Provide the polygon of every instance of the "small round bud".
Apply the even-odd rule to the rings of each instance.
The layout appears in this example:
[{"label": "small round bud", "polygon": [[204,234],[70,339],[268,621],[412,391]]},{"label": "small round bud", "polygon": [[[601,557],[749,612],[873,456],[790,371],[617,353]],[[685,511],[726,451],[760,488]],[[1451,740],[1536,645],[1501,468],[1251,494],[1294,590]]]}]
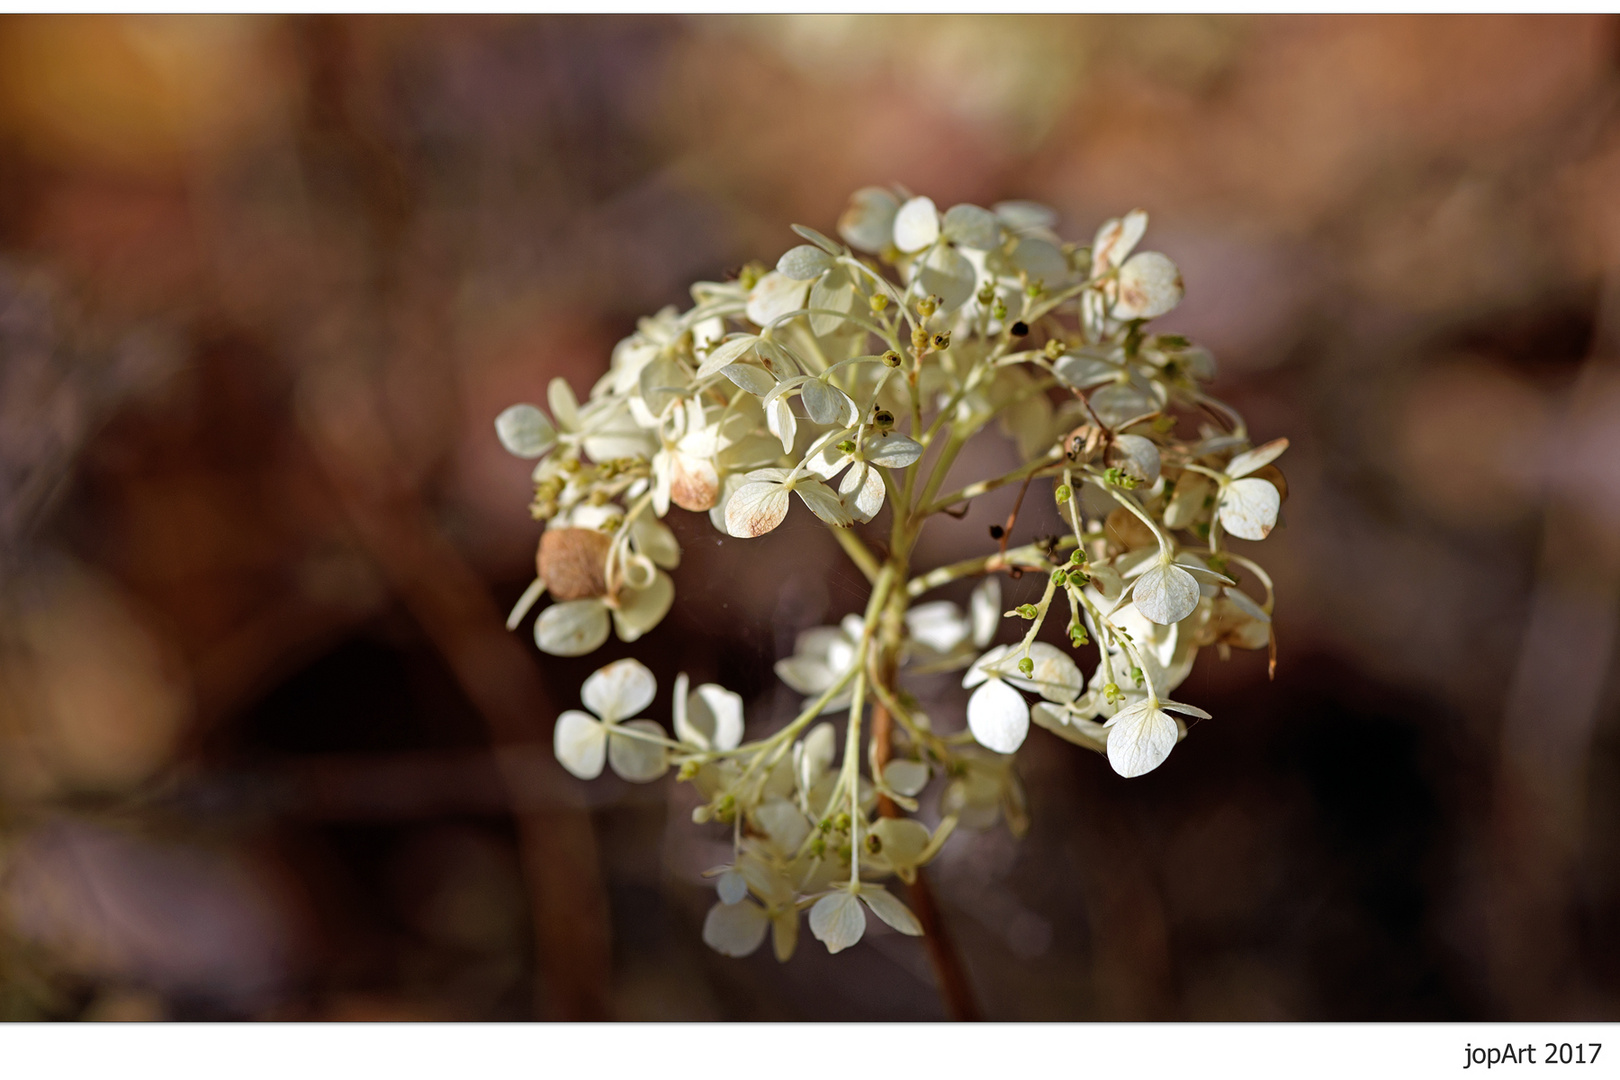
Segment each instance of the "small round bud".
[{"label": "small round bud", "polygon": [[1026,656],[1019,661],[1018,668],[1024,675],[1029,676],[1033,675],[1034,663],[1032,659]]},{"label": "small round bud", "polygon": [[1070,564],[1076,567],[1083,566],[1086,560],[1083,551],[1077,547],[1071,554],[1069,560]]},{"label": "small round bud", "polygon": [[840,451],[847,454],[852,454],[857,449],[855,442],[850,439],[845,439],[836,444],[836,448]]},{"label": "small round bud", "polygon": [[[1008,314],[1008,310],[1003,300],[997,299],[994,304],[991,310],[992,317],[997,320],[1004,320]],[[1027,327],[1025,332],[1027,333]]]},{"label": "small round bud", "polygon": [[835,827],[837,831],[844,832],[849,830],[851,823],[850,815],[847,813],[840,813],[835,820]]},{"label": "small round bud", "polygon": [[1044,279],[1038,279],[1029,283],[1025,288],[1025,294],[1031,298],[1038,298],[1044,291]]},{"label": "small round bud", "polygon": [[678,771],[677,776],[678,780],[683,781],[688,781],[695,777],[700,767],[698,763],[694,760],[688,760],[681,765]]},{"label": "small round bud", "polygon": [[902,356],[897,352],[891,349],[884,352],[881,358],[884,365],[890,368],[898,368],[903,361]]},{"label": "small round bud", "polygon": [[1052,579],[1056,586],[1061,588],[1066,586],[1068,582],[1068,574],[1062,569],[1058,569],[1052,573]]},{"label": "small round bud", "polygon": [[920,299],[917,304],[918,311],[925,317],[931,317],[937,310],[937,305],[933,296],[927,296]]},{"label": "small round bud", "polygon": [[979,303],[985,305],[991,304],[995,298],[995,291],[993,283],[987,283],[976,293],[976,298]]},{"label": "small round bud", "polygon": [[921,354],[927,350],[929,343],[929,336],[926,330],[918,326],[912,333],[911,342],[912,348],[915,353]]},{"label": "small round bud", "polygon": [[879,292],[872,295],[869,299],[869,309],[875,313],[880,313],[886,310],[889,304],[889,298],[887,294]]},{"label": "small round bud", "polygon": [[1072,495],[1072,491],[1069,485],[1065,483],[1057,486],[1054,493],[1056,502],[1061,505],[1068,502]]},{"label": "small round bud", "polygon": [[1123,698],[1123,693],[1118,685],[1112,682],[1108,682],[1103,688],[1104,697],[1110,704],[1114,703]]},{"label": "small round bud", "polygon": [[1015,608],[1016,612],[1022,617],[1026,619],[1034,619],[1038,614],[1037,606],[1027,603]]},{"label": "small round bud", "polygon": [[951,335],[949,331],[934,334],[932,339],[932,343],[935,349],[943,351],[950,347],[951,339]]},{"label": "small round bud", "polygon": [[1145,677],[1141,668],[1133,666],[1131,670],[1131,676],[1136,685],[1140,686],[1143,684]]},{"label": "small round bud", "polygon": [[1066,343],[1060,339],[1054,338],[1047,341],[1043,349],[1044,355],[1050,360],[1054,361],[1060,358],[1066,350]]}]

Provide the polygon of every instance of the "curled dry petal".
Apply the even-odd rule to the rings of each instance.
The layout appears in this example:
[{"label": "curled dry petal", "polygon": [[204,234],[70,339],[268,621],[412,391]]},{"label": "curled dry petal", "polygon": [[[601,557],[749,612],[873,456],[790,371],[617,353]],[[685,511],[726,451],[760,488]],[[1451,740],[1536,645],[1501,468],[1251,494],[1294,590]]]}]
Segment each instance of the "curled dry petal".
[{"label": "curled dry petal", "polygon": [[1119,219],[1110,219],[1100,227],[1094,239],[1093,251],[1092,277],[1098,277],[1121,265],[1145,233],[1148,217],[1145,211],[1136,209]]}]

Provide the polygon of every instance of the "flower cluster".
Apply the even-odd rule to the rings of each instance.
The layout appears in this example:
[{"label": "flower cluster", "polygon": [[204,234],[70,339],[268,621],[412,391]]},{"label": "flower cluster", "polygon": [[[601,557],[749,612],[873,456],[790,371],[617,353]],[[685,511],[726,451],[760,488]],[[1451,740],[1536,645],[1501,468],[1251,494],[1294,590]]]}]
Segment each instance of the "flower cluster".
[{"label": "flower cluster", "polygon": [[[1052,211],[1028,202],[948,208],[897,189],[857,191],[833,239],[807,227],[771,270],[754,264],[728,282],[695,284],[690,310],[664,309],[616,346],[609,369],[582,405],[561,378],[549,385],[550,416],[533,404],[513,405],[495,423],[503,446],[536,462],[532,514],[543,523],[535,580],[512,613],[513,628],[549,592],[533,631],[542,651],[571,657],[648,633],[671,608],[679,547],[663,520],[672,505],[707,515],[720,533],[745,539],[773,531],[798,504],[825,523],[872,586],[865,612],[803,633],[775,670],[806,701],[797,718],[747,742],[742,699],[720,686],[677,680],[670,735],[640,714],[655,698],[654,676],[634,659],[609,664],[584,682],[582,710],[559,717],[554,748],[565,768],[587,780],[609,768],[628,781],[649,782],[673,768],[701,794],[695,820],[729,827],[734,859],[713,871],[719,896],[705,923],[704,940],[727,956],[753,952],[771,932],[778,958],[793,952],[803,910],[813,935],[836,953],[863,936],[866,909],[902,933],[921,933],[917,919],[882,881],[911,881],[955,827],[1025,826],[1023,795],[1011,760],[1033,723],[1102,754],[1126,778],[1158,768],[1202,711],[1171,699],[1204,646],[1274,650],[1271,579],[1228,540],[1260,541],[1273,529],[1288,488],[1275,462],[1287,440],[1253,446],[1241,416],[1203,391],[1215,368],[1207,350],[1146,326],[1181,301],[1183,280],[1165,254],[1137,250],[1148,219],[1139,209],[1103,224],[1088,247],[1060,240]],[[1050,485],[1065,533],[1009,548],[1017,518],[991,528],[992,552],[918,573],[910,559],[926,521],[1004,485]],[[994,424],[1017,444],[1023,464],[1007,473],[941,492],[965,443]],[[906,687],[907,673],[965,670],[966,725],[935,725]],[[1040,599],[1003,612],[999,575],[1034,575],[1045,583]],[[946,599],[917,603],[931,590],[977,577],[967,610]],[[937,827],[909,816],[937,780]],[[847,713],[840,753],[832,714]],[[1017,640],[994,643],[1008,619]]]}]

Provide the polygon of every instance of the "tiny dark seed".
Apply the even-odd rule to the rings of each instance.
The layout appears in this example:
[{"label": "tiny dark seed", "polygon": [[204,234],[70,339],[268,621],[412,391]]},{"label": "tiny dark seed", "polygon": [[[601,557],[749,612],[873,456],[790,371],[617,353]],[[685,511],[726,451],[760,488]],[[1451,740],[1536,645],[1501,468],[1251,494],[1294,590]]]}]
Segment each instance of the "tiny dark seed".
[{"label": "tiny dark seed", "polygon": [[1005,534],[1004,527],[998,524],[989,526],[989,532],[991,539],[1000,540]]},{"label": "tiny dark seed", "polygon": [[1029,332],[1029,327],[1024,321],[1016,321],[1011,328],[1011,332],[1014,336],[1019,337],[1026,336]]}]

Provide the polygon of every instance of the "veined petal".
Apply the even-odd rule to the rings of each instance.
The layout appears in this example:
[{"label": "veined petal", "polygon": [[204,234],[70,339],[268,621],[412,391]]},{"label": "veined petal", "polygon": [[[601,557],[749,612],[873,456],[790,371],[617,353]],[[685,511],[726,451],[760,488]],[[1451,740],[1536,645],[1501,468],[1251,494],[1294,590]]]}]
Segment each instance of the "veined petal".
[{"label": "veined petal", "polygon": [[708,683],[701,685],[687,697],[684,717],[678,712],[676,730],[681,739],[708,750],[731,750],[740,744],[744,728],[744,710],[741,696],[716,684]]},{"label": "veined petal", "polygon": [[757,363],[737,361],[726,365],[721,372],[731,382],[745,391],[756,396],[762,396],[768,393],[776,386],[777,378],[763,366]]},{"label": "veined petal", "polygon": [[557,759],[572,775],[585,780],[593,779],[601,774],[606,759],[607,745],[607,733],[603,726],[589,714],[576,710],[567,710],[559,716],[554,729],[554,752]]},{"label": "veined petal", "polygon": [[863,449],[863,455],[868,462],[887,468],[905,468],[915,463],[922,455],[923,447],[917,442],[902,434],[891,432],[868,439]]},{"label": "veined petal", "polygon": [[1251,477],[1233,481],[1226,486],[1221,498],[1219,516],[1222,526],[1232,535],[1249,540],[1263,540],[1275,525],[1280,506],[1280,496],[1275,486],[1263,479]]},{"label": "veined petal", "polygon": [[782,484],[770,482],[751,482],[743,485],[727,502],[725,512],[727,531],[733,536],[747,538],[760,536],[776,528],[786,516],[789,504],[789,496]]},{"label": "veined petal", "polygon": [[749,320],[761,327],[766,327],[775,320],[793,311],[804,308],[809,289],[809,282],[795,280],[773,270],[762,276],[750,292],[745,312]]},{"label": "veined petal", "polygon": [[1110,764],[1119,775],[1129,778],[1142,775],[1158,767],[1167,757],[1177,742],[1179,731],[1175,721],[1147,699],[1121,710],[1109,723],[1107,748]]},{"label": "veined petal", "polygon": [[1158,479],[1160,472],[1160,456],[1158,448],[1152,441],[1142,436],[1126,434],[1115,436],[1109,455],[1109,463],[1118,467],[1124,472],[1147,485],[1151,485]]},{"label": "veined petal", "polygon": [[516,404],[503,411],[495,421],[497,435],[504,448],[515,456],[531,459],[540,457],[556,443],[556,429],[541,410],[531,404]]},{"label": "veined petal", "polygon": [[980,207],[970,204],[958,204],[946,211],[943,217],[943,233],[948,240],[966,247],[978,250],[990,250],[999,246],[1001,241],[1001,225],[995,214]]},{"label": "veined petal", "polygon": [[758,336],[745,334],[731,339],[716,346],[701,363],[696,373],[696,379],[705,379],[719,373],[732,363],[742,360],[749,351],[753,349],[759,340]]},{"label": "veined petal", "polygon": [[829,524],[837,526],[847,526],[852,523],[852,519],[839,496],[823,483],[812,479],[803,478],[795,483],[794,491],[816,516]]},{"label": "veined petal", "polygon": [[846,472],[839,489],[845,509],[855,521],[868,522],[881,510],[886,498],[886,486],[881,475],[876,468],[865,462],[860,462]]},{"label": "veined petal", "polygon": [[1064,651],[1049,643],[1036,641],[1031,644],[1028,655],[1034,664],[1031,676],[1011,675],[1004,676],[1013,684],[1033,691],[1050,701],[1065,702],[1074,700],[1084,687],[1084,677],[1074,660]]},{"label": "veined petal", "polygon": [[606,641],[610,627],[607,609],[599,598],[591,598],[556,603],[544,610],[535,622],[534,633],[537,646],[546,653],[559,656],[579,656],[592,652]]},{"label": "veined petal", "polygon": [[686,454],[676,450],[669,455],[668,475],[670,499],[684,509],[696,512],[707,511],[715,505],[719,494],[719,474],[712,460]]},{"label": "veined petal", "polygon": [[1209,478],[1189,470],[1182,472],[1175,484],[1175,489],[1163,513],[1163,522],[1167,528],[1174,529],[1186,528],[1195,522],[1204,509],[1204,503],[1212,488],[1212,483]]},{"label": "veined petal", "polygon": [[782,254],[776,266],[777,272],[788,278],[798,281],[811,281],[834,266],[834,259],[825,251],[816,245],[799,245]]},{"label": "veined petal", "polygon": [[830,424],[852,409],[852,404],[842,390],[832,386],[822,379],[811,379],[801,386],[800,394],[807,412],[812,420],[819,424]]},{"label": "veined petal", "polygon": [[813,935],[825,944],[830,953],[836,953],[857,943],[865,932],[865,918],[862,908],[855,895],[841,890],[822,897],[810,910],[809,923]]},{"label": "veined petal", "polygon": [[912,638],[937,653],[949,653],[968,638],[971,628],[955,604],[947,599],[917,605],[909,609],[905,615],[907,630]]},{"label": "veined petal", "polygon": [[1133,586],[1132,597],[1139,612],[1150,621],[1161,624],[1177,623],[1191,614],[1197,606],[1201,595],[1197,580],[1185,569],[1175,564],[1156,563],[1137,578]]},{"label": "veined petal", "polygon": [[916,917],[904,903],[880,886],[872,885],[863,885],[859,894],[861,900],[884,922],[901,933],[912,936],[921,936],[924,930]]},{"label": "veined petal", "polygon": [[838,232],[854,249],[870,253],[881,253],[892,241],[895,217],[899,208],[899,201],[891,191],[879,187],[868,187],[858,191],[853,195],[851,203],[839,220]]},{"label": "veined petal", "polygon": [[656,679],[650,670],[636,659],[626,658],[609,664],[595,672],[585,680],[581,690],[581,698],[585,705],[604,721],[610,724],[633,716],[647,707],[656,695]]},{"label": "veined petal", "polygon": [[662,776],[669,768],[667,747],[623,734],[621,729],[631,729],[662,737],[664,732],[655,721],[638,719],[608,728],[608,760],[614,772],[625,780],[638,783],[652,782]]},{"label": "veined petal", "polygon": [[734,904],[722,902],[711,908],[705,920],[702,935],[705,944],[724,956],[741,957],[749,955],[758,949],[771,922],[765,911],[752,901],[744,900]]},{"label": "veined petal", "polygon": [[1015,689],[999,679],[990,679],[976,689],[968,702],[967,715],[969,727],[975,739],[982,745],[998,753],[1010,754],[1016,751],[1026,738],[1029,724],[1029,708],[1022,695]]},{"label": "veined petal", "polygon": [[960,252],[948,245],[941,245],[929,253],[920,269],[920,284],[925,292],[937,294],[943,302],[943,311],[954,311],[972,297],[977,285],[976,272],[971,262]]}]

